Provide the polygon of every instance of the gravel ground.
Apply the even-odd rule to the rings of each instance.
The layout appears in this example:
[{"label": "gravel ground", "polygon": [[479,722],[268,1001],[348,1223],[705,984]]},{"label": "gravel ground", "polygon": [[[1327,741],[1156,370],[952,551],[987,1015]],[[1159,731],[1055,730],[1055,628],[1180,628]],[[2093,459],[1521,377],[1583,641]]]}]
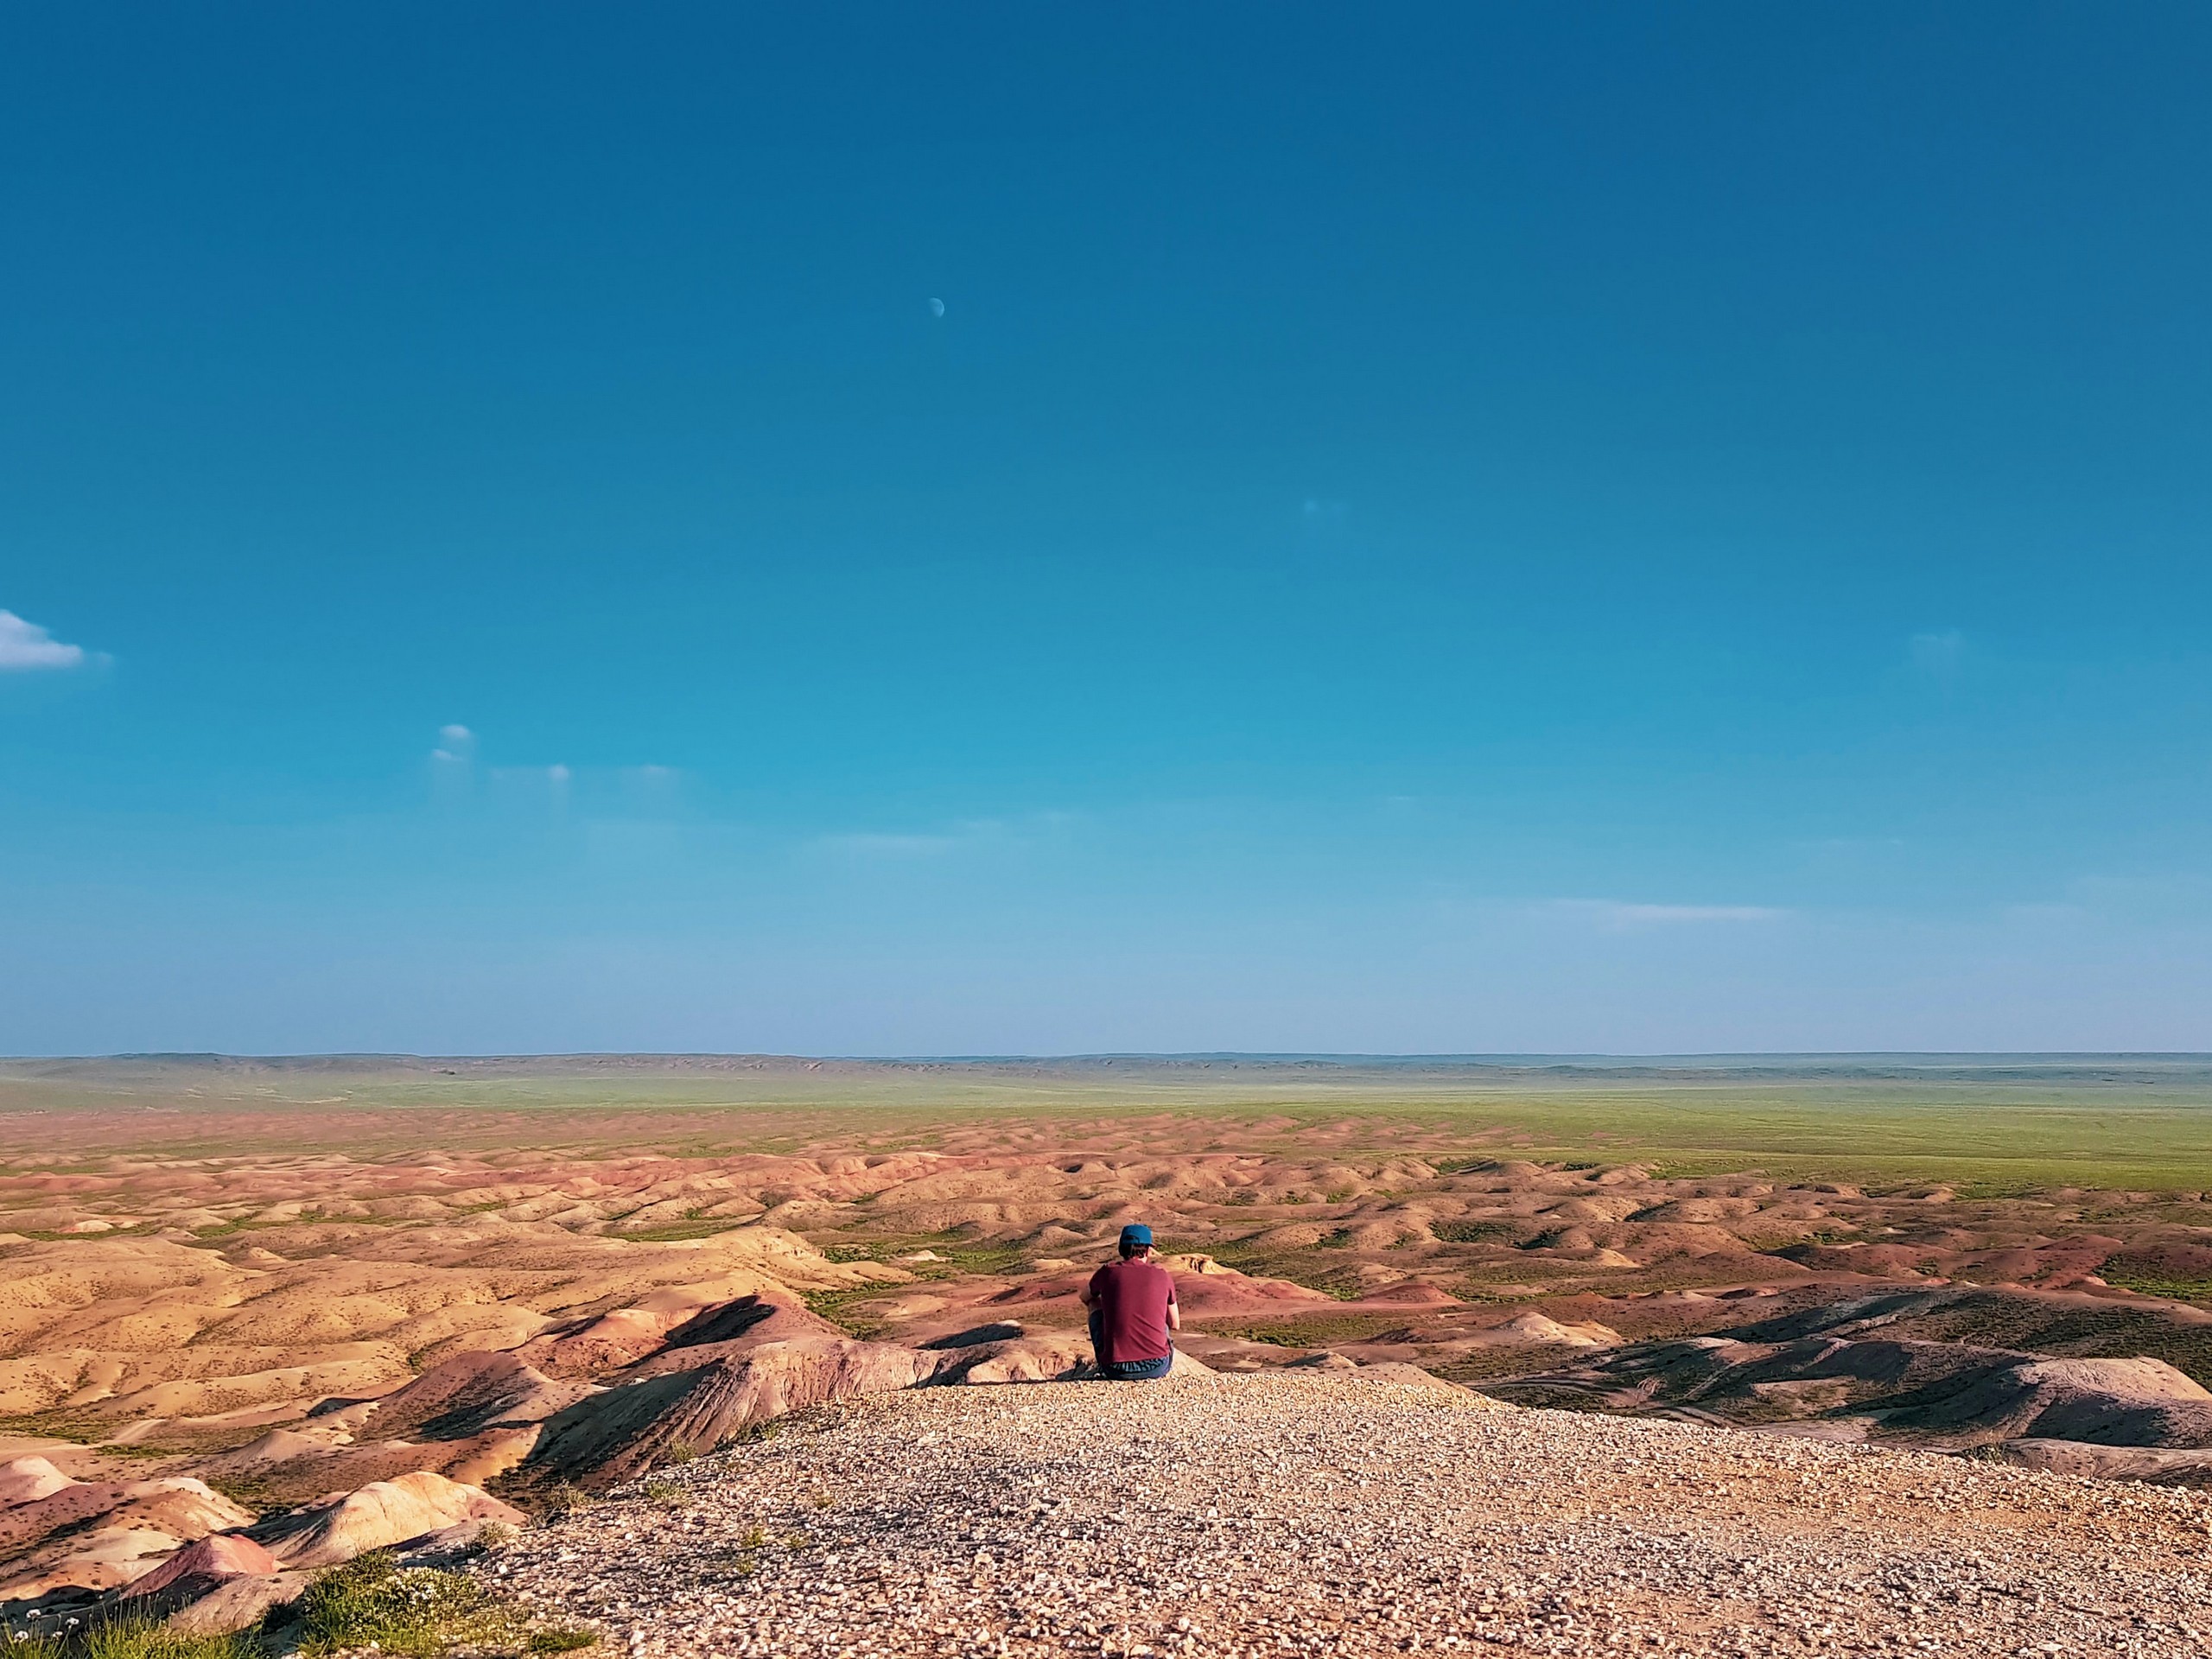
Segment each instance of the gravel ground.
[{"label": "gravel ground", "polygon": [[1491,1406],[1474,1396],[1360,1380],[1274,1374],[1171,1382],[928,1389],[878,1396],[786,1421],[778,1434],[681,1467],[525,1534],[479,1567],[546,1613],[594,1620],[632,1655],[1268,1655],[1398,1651],[1700,1654],[2202,1655],[2212,1650],[2212,1503],[2196,1494],[1704,1427]]}]

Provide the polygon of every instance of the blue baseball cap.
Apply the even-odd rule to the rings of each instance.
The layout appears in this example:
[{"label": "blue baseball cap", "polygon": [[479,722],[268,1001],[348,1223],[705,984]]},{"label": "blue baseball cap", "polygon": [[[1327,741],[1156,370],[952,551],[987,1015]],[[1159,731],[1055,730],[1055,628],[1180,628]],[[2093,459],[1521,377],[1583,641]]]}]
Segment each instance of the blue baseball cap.
[{"label": "blue baseball cap", "polygon": [[1120,1243],[1122,1247],[1151,1247],[1154,1243],[1154,1235],[1149,1226],[1143,1224],[1131,1224],[1124,1227],[1120,1233]]}]

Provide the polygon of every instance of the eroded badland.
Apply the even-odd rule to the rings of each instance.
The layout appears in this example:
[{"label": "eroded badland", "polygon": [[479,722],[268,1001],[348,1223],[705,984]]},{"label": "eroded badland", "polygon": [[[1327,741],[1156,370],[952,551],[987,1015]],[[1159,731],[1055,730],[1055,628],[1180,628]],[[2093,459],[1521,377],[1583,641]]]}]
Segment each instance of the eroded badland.
[{"label": "eroded badland", "polygon": [[[1435,1646],[1554,1650],[2197,1650],[2212,1468],[2212,1072],[2178,1060],[1569,1068],[1229,1062],[894,1066],[753,1059],[250,1062],[13,1062],[0,1080],[0,1586],[18,1630],[135,1605],[205,1629],[277,1618],[317,1568],[388,1545],[454,1560],[645,1651],[1347,1651]],[[1185,1309],[1179,1381],[1150,1391],[1092,1382],[1077,1290],[1128,1220],[1158,1230]]]}]

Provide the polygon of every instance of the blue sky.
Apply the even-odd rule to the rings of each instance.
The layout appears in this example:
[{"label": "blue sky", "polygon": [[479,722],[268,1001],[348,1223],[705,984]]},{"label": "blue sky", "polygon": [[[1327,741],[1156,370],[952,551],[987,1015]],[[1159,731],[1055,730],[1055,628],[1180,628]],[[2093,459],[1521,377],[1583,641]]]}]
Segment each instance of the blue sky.
[{"label": "blue sky", "polygon": [[0,1052],[754,1049],[830,1052],[2212,1048],[2212,14],[2195,5],[603,7],[14,6],[0,15]]}]

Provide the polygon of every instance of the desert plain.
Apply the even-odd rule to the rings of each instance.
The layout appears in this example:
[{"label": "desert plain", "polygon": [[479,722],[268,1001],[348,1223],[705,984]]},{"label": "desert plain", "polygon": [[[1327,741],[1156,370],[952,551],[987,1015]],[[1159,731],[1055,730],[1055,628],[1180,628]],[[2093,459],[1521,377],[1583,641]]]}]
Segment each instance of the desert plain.
[{"label": "desert plain", "polygon": [[[391,1546],[515,1588],[536,1610],[639,1652],[1399,1650],[2199,1651],[2212,1440],[2212,1065],[2187,1057],[1860,1057],[1753,1062],[1195,1058],[910,1063],[588,1056],[520,1059],[150,1058],[0,1064],[0,1584],[11,1631],[91,1630],[124,1603],[185,1629],[267,1629],[319,1569]],[[1151,1393],[1091,1381],[1077,1290],[1127,1221],[1154,1226],[1184,1309],[1178,1380]],[[1373,1546],[1320,1550],[1291,1517],[1326,1513],[1329,1534]]]}]

